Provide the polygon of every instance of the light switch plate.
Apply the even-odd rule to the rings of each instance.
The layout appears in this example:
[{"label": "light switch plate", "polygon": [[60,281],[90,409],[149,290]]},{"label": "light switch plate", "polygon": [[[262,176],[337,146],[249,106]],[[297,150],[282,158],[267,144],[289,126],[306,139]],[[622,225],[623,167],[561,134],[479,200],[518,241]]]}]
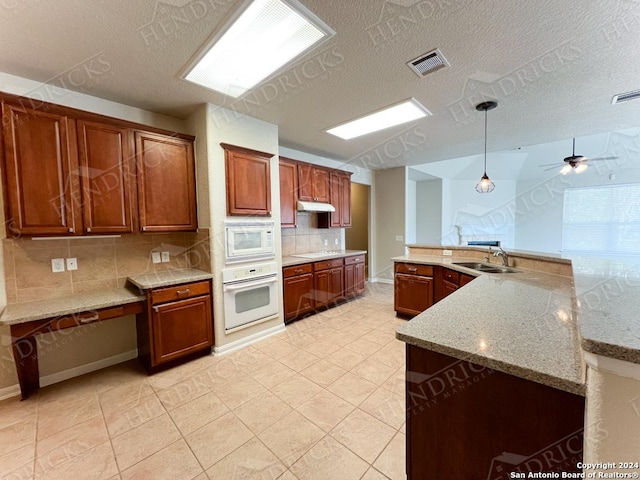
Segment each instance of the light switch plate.
[{"label": "light switch plate", "polygon": [[155,263],[161,263],[161,256],[160,252],[152,252],[152,262]]},{"label": "light switch plate", "polygon": [[161,252],[161,259],[162,263],[165,263],[170,261],[170,253],[167,251],[163,251],[165,252]]},{"label": "light switch plate", "polygon": [[442,251],[443,256],[452,256],[452,250],[446,250],[446,249]]},{"label": "light switch plate", "polygon": [[51,260],[52,273],[56,273],[63,272],[65,271],[65,259],[63,258],[56,258]]},{"label": "light switch plate", "polygon": [[78,269],[77,258],[73,257],[75,258],[67,258],[66,261],[66,266],[67,270],[71,271],[76,270]]},{"label": "light switch plate", "polygon": [[395,237],[395,241],[399,241],[400,242],[404,240],[404,239],[403,235],[396,235]]}]

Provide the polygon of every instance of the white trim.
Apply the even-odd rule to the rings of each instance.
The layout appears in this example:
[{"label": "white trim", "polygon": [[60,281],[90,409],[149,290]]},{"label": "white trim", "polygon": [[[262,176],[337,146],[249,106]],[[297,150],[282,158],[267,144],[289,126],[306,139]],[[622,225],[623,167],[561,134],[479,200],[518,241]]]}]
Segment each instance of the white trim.
[{"label": "white trim", "polygon": [[599,370],[640,381],[640,365],[638,364],[617,359],[594,354],[588,352],[584,352],[584,358],[589,368]]},{"label": "white trim", "polygon": [[86,364],[59,372],[40,377],[40,386],[43,387],[67,380],[81,375],[95,371],[121,363],[138,357],[138,353],[137,348],[123,353]]},{"label": "white trim", "polygon": [[221,346],[214,346],[213,351],[214,355],[221,355],[226,354],[262,340],[285,330],[285,325],[283,323],[274,327],[248,336]]},{"label": "white trim", "polygon": [[377,278],[375,277],[370,280],[371,283],[380,283],[393,285],[394,284],[394,280],[393,279]]},{"label": "white trim", "polygon": [[0,389],[0,401],[4,400],[21,395],[20,389],[18,384]]}]

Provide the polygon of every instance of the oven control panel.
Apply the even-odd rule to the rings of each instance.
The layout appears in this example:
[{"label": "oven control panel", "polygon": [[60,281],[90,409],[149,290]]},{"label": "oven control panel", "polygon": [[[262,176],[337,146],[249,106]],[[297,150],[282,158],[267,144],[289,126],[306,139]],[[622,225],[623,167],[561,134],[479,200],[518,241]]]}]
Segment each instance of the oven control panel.
[{"label": "oven control panel", "polygon": [[276,274],[278,270],[276,262],[270,262],[268,263],[257,264],[231,268],[222,270],[223,278],[223,283],[235,282],[252,278],[257,278]]}]

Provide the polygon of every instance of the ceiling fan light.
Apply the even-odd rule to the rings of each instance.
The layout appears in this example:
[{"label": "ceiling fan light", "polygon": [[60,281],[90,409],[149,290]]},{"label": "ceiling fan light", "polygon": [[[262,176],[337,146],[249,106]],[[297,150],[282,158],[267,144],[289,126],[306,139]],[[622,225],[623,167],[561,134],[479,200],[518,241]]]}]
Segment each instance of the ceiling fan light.
[{"label": "ceiling fan light", "polygon": [[568,175],[566,174],[570,173],[573,168],[570,164],[565,164],[561,169],[559,173],[563,175]]},{"label": "ceiling fan light", "polygon": [[583,172],[587,170],[588,166],[586,163],[579,163],[575,168],[576,173],[578,174]]},{"label": "ceiling fan light", "polygon": [[491,193],[495,189],[495,185],[490,179],[485,172],[477,184],[475,188],[478,193]]}]

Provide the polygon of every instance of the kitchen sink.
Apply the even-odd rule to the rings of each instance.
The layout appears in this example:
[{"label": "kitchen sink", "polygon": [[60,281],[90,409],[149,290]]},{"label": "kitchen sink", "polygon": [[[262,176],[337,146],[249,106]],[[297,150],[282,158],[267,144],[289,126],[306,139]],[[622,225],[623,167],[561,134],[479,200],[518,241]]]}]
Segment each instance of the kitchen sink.
[{"label": "kitchen sink", "polygon": [[490,264],[481,263],[473,262],[456,262],[455,265],[461,266],[467,268],[473,269],[481,272],[490,273],[518,273],[519,271],[510,267],[503,266]]}]

